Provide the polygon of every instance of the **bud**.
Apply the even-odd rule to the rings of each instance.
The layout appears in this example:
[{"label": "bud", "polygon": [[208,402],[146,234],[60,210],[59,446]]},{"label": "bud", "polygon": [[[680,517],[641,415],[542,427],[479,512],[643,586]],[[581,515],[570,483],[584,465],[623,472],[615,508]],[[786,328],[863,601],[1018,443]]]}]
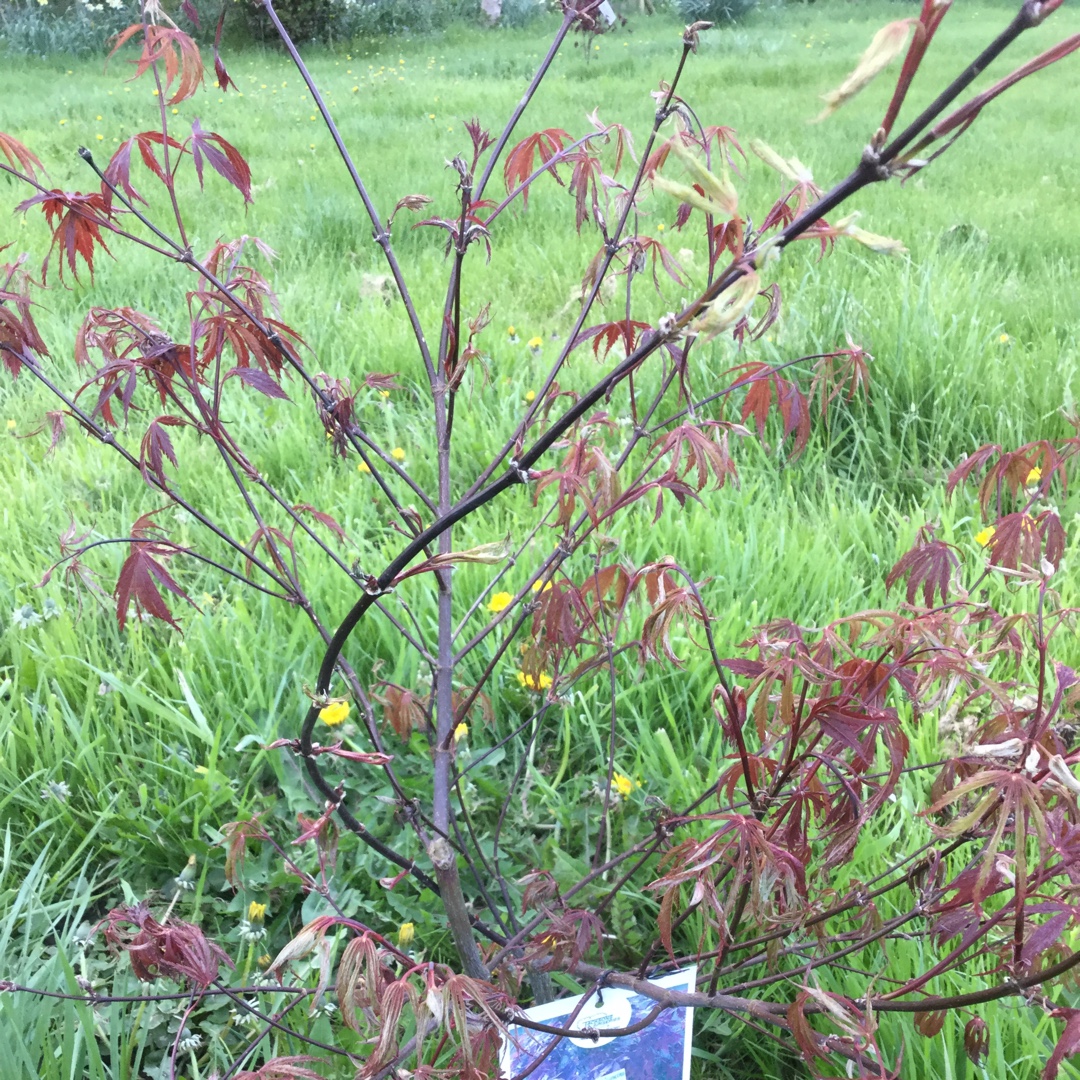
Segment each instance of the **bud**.
[{"label": "bud", "polygon": [[414,923],[410,921],[400,925],[397,935],[399,946],[406,947],[415,939],[415,927]]}]

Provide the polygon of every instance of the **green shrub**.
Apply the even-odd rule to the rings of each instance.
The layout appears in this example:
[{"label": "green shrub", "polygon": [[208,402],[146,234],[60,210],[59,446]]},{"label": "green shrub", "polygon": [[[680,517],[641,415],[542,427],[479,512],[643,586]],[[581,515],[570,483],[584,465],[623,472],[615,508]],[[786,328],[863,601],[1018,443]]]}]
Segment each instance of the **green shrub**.
[{"label": "green shrub", "polygon": [[138,17],[135,8],[129,3],[118,0],[114,3],[86,3],[75,0],[4,0],[0,5],[0,50],[14,56],[47,56],[55,54],[86,56],[103,53],[109,38]]},{"label": "green shrub", "polygon": [[676,6],[680,17],[690,22],[704,20],[715,22],[731,22],[743,16],[756,6],[757,0],[676,0]]}]

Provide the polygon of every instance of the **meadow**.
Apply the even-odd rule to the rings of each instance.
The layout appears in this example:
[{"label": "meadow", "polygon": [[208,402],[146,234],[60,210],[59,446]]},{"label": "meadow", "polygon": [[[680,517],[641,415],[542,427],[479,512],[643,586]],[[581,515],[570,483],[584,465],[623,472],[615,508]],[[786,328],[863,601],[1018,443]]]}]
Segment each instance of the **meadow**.
[{"label": "meadow", "polygon": [[[1019,86],[987,111],[954,149],[908,184],[879,184],[856,201],[867,229],[904,240],[910,254],[890,260],[844,244],[821,260],[811,244],[795,245],[776,272],[786,300],[780,323],[750,354],[773,362],[839,348],[848,333],[873,354],[870,395],[815,425],[807,451],[794,462],[747,439],[737,452],[740,481],[624,537],[629,563],[675,555],[703,585],[720,648],[731,655],[755,625],[781,617],[809,626],[888,602],[883,578],[925,521],[976,563],[981,517],[969,491],[945,496],[946,472],[977,445],[1067,436],[1080,391],[1080,142],[1075,131],[1076,57]],[[253,954],[234,932],[251,899],[270,899],[269,942],[278,946],[321,908],[266,853],[236,896],[223,883],[222,825],[262,810],[286,834],[313,805],[291,761],[262,746],[296,733],[323,646],[302,616],[197,566],[183,568],[183,583],[201,609],[179,611],[184,633],[136,621],[121,633],[112,612],[65,589],[61,574],[34,588],[59,555],[57,537],[73,522],[97,536],[125,536],[133,518],[159,505],[140,477],[73,430],[50,456],[47,436],[29,437],[50,401],[28,378],[0,380],[0,506],[5,542],[0,550],[0,979],[53,988],[95,973],[100,947],[80,944],[90,924],[115,902],[169,889],[194,854],[198,871],[181,902],[186,918],[217,926],[242,966]],[[227,57],[239,93],[208,90],[172,111],[230,138],[250,162],[256,199],[249,209],[216,176],[183,192],[198,222],[195,251],[244,232],[279,253],[269,272],[284,314],[328,373],[398,372],[403,389],[369,405],[369,427],[430,483],[429,419],[415,390],[422,377],[399,306],[388,301],[383,266],[310,98],[283,54],[249,51]],[[308,59],[381,208],[417,191],[452,209],[453,181],[443,164],[466,147],[469,117],[497,126],[519,98],[552,29],[355,43],[350,51],[311,50]],[[825,187],[850,170],[887,102],[888,86],[874,86],[826,123],[811,126],[820,93],[840,82],[875,30],[900,8],[884,0],[818,2],[763,10],[743,24],[707,33],[680,89],[702,118],[801,159]],[[489,379],[477,379],[458,418],[463,475],[501,443],[573,320],[580,279],[599,241],[575,234],[565,191],[549,180],[498,233],[490,265],[476,259],[465,285],[473,308],[490,301]],[[79,144],[103,161],[123,136],[153,126],[156,103],[146,81],[126,82],[125,63],[0,59],[0,127],[33,148],[61,189],[91,187]],[[619,769],[641,783],[621,821],[631,833],[652,795],[679,806],[726,752],[709,709],[713,669],[693,659],[682,673],[627,670],[619,696]],[[584,133],[590,111],[646,135],[656,106],[648,93],[673,70],[681,27],[661,17],[639,18],[607,37],[569,41],[520,132],[553,126]],[[0,1036],[27,1077],[146,1076],[177,1013],[163,1002],[130,1027],[121,1012],[0,993]],[[380,567],[399,549],[400,537],[376,523],[372,482],[335,456],[299,388],[292,402],[252,403],[235,421],[281,489],[334,515],[357,543],[349,558]],[[602,708],[584,692],[572,698],[531,764],[534,829],[505,843],[525,865],[535,844],[572,870],[592,854],[579,807],[596,797],[596,758],[607,728]],[[184,314],[184,269],[138,251],[98,261],[94,280],[44,293],[37,321],[58,368],[71,373],[75,331],[87,304],[138,306],[166,325]],[[1018,1000],[986,1009],[991,1053],[980,1070],[965,1057],[958,1026],[931,1043],[900,1021],[904,1078],[1035,1077],[1052,1043],[1050,1021]],[[335,893],[341,905],[385,933],[412,921],[425,951],[445,956],[449,942],[415,895],[380,890],[381,863],[344,840]],[[694,1075],[711,1078],[801,1075],[751,1034],[701,1016]],[[871,879],[899,835],[929,831],[913,809],[923,804],[933,774],[914,773],[842,874]],[[1010,3],[959,3],[935,43],[931,77],[957,71],[1012,11]],[[422,312],[439,309],[445,279],[441,238],[398,227],[396,247]],[[221,520],[246,528],[208,447],[180,440],[188,483]],[[49,238],[38,216],[9,213],[25,193],[0,180],[0,244],[44,255]],[[470,753],[502,739],[522,716],[525,699],[510,667],[496,684],[493,722],[470,731]],[[459,547],[500,538],[533,513],[522,492],[498,501],[463,526]],[[374,621],[358,648],[399,683],[415,676],[394,628]],[[521,751],[514,741],[473,772],[472,806],[480,816]],[[776,176],[752,158],[740,183],[747,204],[765,209],[778,196]],[[701,352],[694,384],[705,388],[741,359],[728,342]],[[1023,47],[1025,57],[1080,29],[1080,11],[1067,7]],[[611,916],[630,940],[636,917],[657,907],[653,895],[627,889]],[[352,603],[313,563],[307,580],[332,621]],[[1075,529],[1056,585],[1065,603],[1078,602]],[[909,733],[927,762],[939,758],[942,735],[925,719]],[[928,963],[916,947],[890,943],[893,974]],[[582,349],[564,383],[585,388],[597,375]],[[25,627],[5,613],[50,602],[47,619]],[[464,567],[457,580],[479,595],[489,568]],[[685,291],[667,283],[653,314],[677,308]],[[994,586],[997,602],[1020,609],[1030,599]],[[909,107],[913,111],[938,89],[925,75]],[[1056,644],[1063,662],[1080,662],[1073,638]],[[105,549],[98,565],[115,576],[121,556]],[[1060,508],[1067,527],[1080,508],[1071,492]],[[671,242],[691,277],[701,262]],[[178,516],[175,540],[195,536]]]}]

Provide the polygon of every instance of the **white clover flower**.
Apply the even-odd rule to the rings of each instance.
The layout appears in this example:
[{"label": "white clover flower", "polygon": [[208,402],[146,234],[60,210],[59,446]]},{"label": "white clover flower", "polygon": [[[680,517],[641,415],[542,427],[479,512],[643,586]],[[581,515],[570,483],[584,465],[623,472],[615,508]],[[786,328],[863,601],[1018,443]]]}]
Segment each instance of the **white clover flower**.
[{"label": "white clover flower", "polygon": [[64,782],[56,782],[50,781],[41,790],[40,795],[43,801],[48,801],[50,798],[55,799],[59,802],[65,802],[70,794],[70,787]]},{"label": "white clover flower", "polygon": [[28,603],[13,610],[11,620],[13,624],[24,630],[40,624],[42,620],[42,616],[36,612],[32,605]]},{"label": "white clover flower", "polygon": [[61,614],[62,610],[55,600],[51,598],[46,598],[43,603],[42,615],[46,621],[54,618],[58,618]]}]

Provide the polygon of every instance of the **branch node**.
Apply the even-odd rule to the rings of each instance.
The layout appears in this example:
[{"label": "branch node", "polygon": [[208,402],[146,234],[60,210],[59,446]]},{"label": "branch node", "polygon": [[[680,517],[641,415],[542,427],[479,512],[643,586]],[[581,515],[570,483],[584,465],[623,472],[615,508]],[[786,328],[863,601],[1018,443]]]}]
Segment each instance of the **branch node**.
[{"label": "branch node", "polygon": [[525,484],[529,483],[531,479],[529,470],[521,467],[521,466],[516,458],[512,458],[509,463],[509,469],[515,476],[518,482]]},{"label": "branch node", "polygon": [[882,163],[880,148],[871,142],[864,149],[860,161],[861,167],[870,173],[874,180],[885,181],[891,177],[892,173],[889,167]]}]

